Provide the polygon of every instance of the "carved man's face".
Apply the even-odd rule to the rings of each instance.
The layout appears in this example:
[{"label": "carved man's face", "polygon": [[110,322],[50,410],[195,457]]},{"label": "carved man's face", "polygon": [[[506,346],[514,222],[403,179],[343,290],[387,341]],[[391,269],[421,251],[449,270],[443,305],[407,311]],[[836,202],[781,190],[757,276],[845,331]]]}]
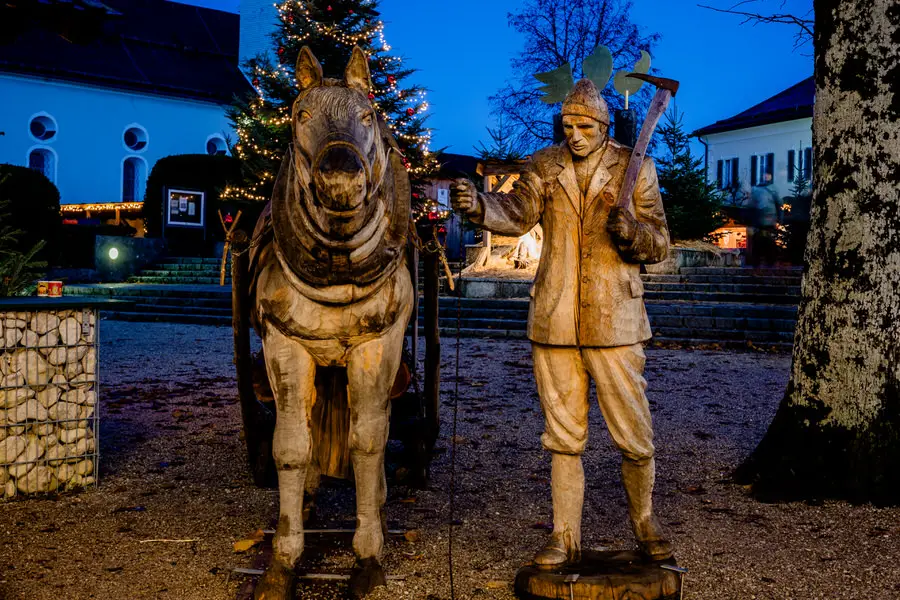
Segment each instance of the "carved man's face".
[{"label": "carved man's face", "polygon": [[565,137],[570,149],[575,157],[582,158],[586,157],[598,149],[606,140],[606,126],[600,122],[590,117],[574,115],[563,115],[562,120]]}]

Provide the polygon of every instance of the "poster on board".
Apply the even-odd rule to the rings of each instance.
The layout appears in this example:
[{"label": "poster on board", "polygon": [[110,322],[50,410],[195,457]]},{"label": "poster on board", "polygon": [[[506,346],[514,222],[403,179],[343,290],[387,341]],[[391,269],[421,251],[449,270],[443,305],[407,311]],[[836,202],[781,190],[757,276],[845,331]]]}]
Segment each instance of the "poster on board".
[{"label": "poster on board", "polygon": [[171,227],[190,227],[201,228],[205,226],[204,215],[205,193],[201,191],[178,189],[167,189],[167,209],[166,226]]}]

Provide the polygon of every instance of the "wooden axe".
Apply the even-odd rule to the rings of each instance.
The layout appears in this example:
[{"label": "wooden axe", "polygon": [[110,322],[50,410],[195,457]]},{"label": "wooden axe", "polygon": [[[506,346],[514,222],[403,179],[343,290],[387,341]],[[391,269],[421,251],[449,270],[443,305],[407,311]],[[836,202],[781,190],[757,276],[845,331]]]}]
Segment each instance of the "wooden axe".
[{"label": "wooden axe", "polygon": [[648,110],[637,141],[633,149],[631,157],[623,182],[617,202],[617,206],[624,210],[630,210],[634,190],[643,160],[654,132],[660,119],[667,109],[670,100],[677,92],[680,84],[676,80],[658,77],[640,73],[632,73],[626,76],[645,81],[655,85],[657,90]]}]

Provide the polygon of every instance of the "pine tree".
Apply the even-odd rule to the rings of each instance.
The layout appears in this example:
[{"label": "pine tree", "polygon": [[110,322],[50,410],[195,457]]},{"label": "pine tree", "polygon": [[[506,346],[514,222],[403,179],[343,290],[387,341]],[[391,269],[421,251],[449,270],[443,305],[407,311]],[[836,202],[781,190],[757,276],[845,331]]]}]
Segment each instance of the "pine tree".
[{"label": "pine tree", "polygon": [[725,220],[722,208],[723,198],[716,186],[708,182],[700,159],[692,157],[688,137],[683,128],[683,115],[676,110],[666,115],[666,122],[658,130],[664,153],[657,161],[658,176],[670,234],[673,240],[709,240],[709,234],[724,224]]},{"label": "pine tree", "polygon": [[[404,82],[415,71],[403,66],[401,59],[389,54],[390,48],[383,36],[383,22],[379,19],[378,0],[283,0],[276,5],[279,28],[273,35],[273,51],[247,60],[242,67],[257,92],[255,96],[238,100],[228,113],[238,137],[231,152],[243,162],[244,186],[227,188],[221,197],[268,201],[277,172],[291,139],[290,112],[297,95],[294,66],[302,46],[308,46],[322,65],[325,77],[342,78],[354,46],[358,46],[368,55],[373,85],[369,97],[392,132],[402,152],[413,183],[427,175],[437,167],[436,157],[429,150],[431,132],[426,126],[424,113],[428,108],[424,89],[417,85],[404,86]],[[414,205],[419,194],[414,193]]]}]

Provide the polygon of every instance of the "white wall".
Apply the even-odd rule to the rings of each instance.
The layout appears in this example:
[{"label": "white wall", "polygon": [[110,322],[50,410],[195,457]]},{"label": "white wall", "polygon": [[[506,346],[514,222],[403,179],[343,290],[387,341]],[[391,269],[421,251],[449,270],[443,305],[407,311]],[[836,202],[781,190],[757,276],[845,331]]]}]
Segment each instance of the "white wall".
[{"label": "white wall", "polygon": [[708,144],[708,177],[710,182],[715,182],[717,177],[717,160],[738,157],[739,180],[745,191],[750,192],[750,178],[751,155],[763,155],[769,153],[775,153],[774,176],[773,183],[778,194],[783,197],[791,194],[793,184],[788,181],[788,150],[793,149],[797,158],[802,149],[812,146],[812,118],[804,118],[795,120],[709,135],[699,138]]},{"label": "white wall", "polygon": [[[146,163],[147,175],[159,158],[175,154],[205,153],[207,140],[213,135],[234,137],[222,106],[212,103],[105,89],[98,87],[65,83],[47,79],[0,74],[0,133],[0,162],[27,166],[29,151],[36,147],[48,147],[56,154],[56,174],[54,182],[59,189],[62,203],[116,202],[122,199],[123,163],[128,156],[140,156]],[[29,125],[32,118],[41,113],[49,114],[57,123],[57,134],[47,142],[38,141],[30,134]],[[147,131],[147,146],[141,151],[131,151],[123,142],[124,131],[132,124],[138,124]],[[143,200],[143,188],[138,197]]]}]

